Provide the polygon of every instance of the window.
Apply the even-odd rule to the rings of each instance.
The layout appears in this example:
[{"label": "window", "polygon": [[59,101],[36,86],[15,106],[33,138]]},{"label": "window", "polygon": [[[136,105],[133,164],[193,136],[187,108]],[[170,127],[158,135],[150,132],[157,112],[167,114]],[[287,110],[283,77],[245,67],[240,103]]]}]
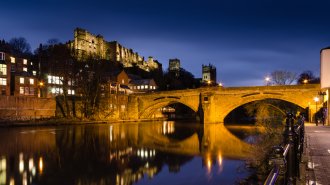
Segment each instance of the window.
[{"label": "window", "polygon": [[103,93],[102,92],[101,97],[105,97],[105,93]]},{"label": "window", "polygon": [[30,89],[30,95],[34,95],[34,88],[32,86]]},{"label": "window", "polygon": [[141,89],[144,89],[144,85],[141,85]]},{"label": "window", "polygon": [[74,95],[74,90],[68,90],[68,94]]},{"label": "window", "polygon": [[23,84],[24,84],[24,78],[20,78],[20,83]]},{"label": "window", "polygon": [[122,79],[122,84],[124,84],[124,79]]},{"label": "window", "polygon": [[29,95],[29,87],[25,87],[25,94],[28,95]]},{"label": "window", "polygon": [[100,90],[104,90],[104,86],[102,85],[100,88]]},{"label": "window", "polygon": [[123,111],[125,110],[125,105],[121,105],[122,112]]},{"label": "window", "polygon": [[59,77],[55,77],[55,84],[59,84]]},{"label": "window", "polygon": [[23,71],[27,72],[27,67],[23,67]]},{"label": "window", "polygon": [[154,90],[156,86],[153,86],[153,88]]},{"label": "window", "polygon": [[34,83],[34,79],[30,79],[30,85],[33,85]]},{"label": "window", "polygon": [[136,86],[134,86],[134,89],[136,89]]},{"label": "window", "polygon": [[16,67],[15,66],[11,66],[11,72],[16,72]]},{"label": "window", "polygon": [[36,71],[33,71],[33,75],[36,76]]},{"label": "window", "polygon": [[112,108],[112,104],[110,104],[110,108]]},{"label": "window", "polygon": [[0,53],[0,60],[5,60],[5,53],[1,52]]},{"label": "window", "polygon": [[54,94],[56,90],[55,91],[55,87],[54,89],[53,87],[51,92]]},{"label": "window", "polygon": [[27,59],[23,59],[23,64],[26,65],[27,65]]},{"label": "window", "polygon": [[204,97],[204,101],[208,101],[208,97]]},{"label": "window", "polygon": [[145,89],[148,89],[148,85],[145,85]]},{"label": "window", "polygon": [[71,94],[72,93],[71,90],[68,90],[68,94]]},{"label": "window", "polygon": [[140,89],[140,86],[137,86],[137,89]]},{"label": "window", "polygon": [[6,80],[8,79],[4,78],[0,78],[0,85],[7,85]]},{"label": "window", "polygon": [[5,64],[0,64],[0,75],[7,75],[7,65]]},{"label": "window", "polygon": [[13,57],[11,57],[11,63],[15,63],[15,58]]},{"label": "window", "polygon": [[20,87],[20,94],[24,94],[24,87]]},{"label": "window", "polygon": [[116,104],[114,104],[114,108],[116,108]]}]

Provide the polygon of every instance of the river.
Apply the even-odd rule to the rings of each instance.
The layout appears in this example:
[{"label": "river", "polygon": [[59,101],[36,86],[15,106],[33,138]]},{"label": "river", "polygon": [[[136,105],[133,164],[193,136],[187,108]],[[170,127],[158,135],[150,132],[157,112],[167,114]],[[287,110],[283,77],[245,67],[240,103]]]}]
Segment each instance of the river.
[{"label": "river", "polygon": [[238,173],[237,166],[241,164],[249,149],[250,145],[245,142],[249,137],[250,127],[231,126],[226,127],[222,124],[202,124],[187,122],[165,121],[130,123],[57,126],[27,127],[18,127],[0,128],[0,185],[57,184],[83,185],[96,184],[101,185],[110,184],[117,185],[142,184],[233,184],[236,179],[245,175]]}]

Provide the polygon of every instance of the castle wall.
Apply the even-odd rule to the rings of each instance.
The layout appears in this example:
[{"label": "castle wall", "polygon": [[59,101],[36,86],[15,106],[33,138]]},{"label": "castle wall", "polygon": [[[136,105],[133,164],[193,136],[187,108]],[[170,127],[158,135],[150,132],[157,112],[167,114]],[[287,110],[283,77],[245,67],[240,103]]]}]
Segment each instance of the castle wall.
[{"label": "castle wall", "polygon": [[135,62],[141,69],[148,71],[149,70],[157,69],[161,68],[161,64],[158,63],[158,61],[154,61],[152,57],[147,61],[144,60],[144,57],[139,56],[137,52],[135,54],[132,49],[128,49],[122,46],[115,41],[109,42],[103,40],[103,36],[99,35],[95,36],[95,35],[88,32],[84,29],[76,28],[74,32],[75,35],[74,40],[68,43],[68,46],[75,49],[77,52],[78,56],[82,56],[84,54],[88,56],[92,54],[92,55],[96,55],[103,59],[119,62],[125,67],[132,67]]}]

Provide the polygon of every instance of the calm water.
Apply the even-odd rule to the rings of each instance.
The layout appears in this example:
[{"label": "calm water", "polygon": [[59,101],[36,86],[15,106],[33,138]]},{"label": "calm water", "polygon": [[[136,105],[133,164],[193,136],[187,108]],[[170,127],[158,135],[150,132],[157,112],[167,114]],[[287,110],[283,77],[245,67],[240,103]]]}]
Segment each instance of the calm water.
[{"label": "calm water", "polygon": [[60,184],[81,185],[98,184],[102,185],[109,184],[117,185],[138,184],[234,184],[234,180],[243,175],[237,172],[237,166],[243,162],[238,159],[244,157],[250,145],[244,142],[248,138],[249,128],[226,127],[221,124],[208,124],[184,123],[168,121],[164,122],[156,122],[121,124],[108,124],[73,126],[0,128],[0,185],[40,184]]}]

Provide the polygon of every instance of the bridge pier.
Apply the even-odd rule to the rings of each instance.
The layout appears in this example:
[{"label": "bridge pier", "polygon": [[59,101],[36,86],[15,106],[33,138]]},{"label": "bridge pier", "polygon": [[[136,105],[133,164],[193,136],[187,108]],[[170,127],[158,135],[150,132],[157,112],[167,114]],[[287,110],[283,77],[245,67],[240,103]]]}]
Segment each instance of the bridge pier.
[{"label": "bridge pier", "polygon": [[215,117],[215,106],[214,99],[215,97],[213,93],[204,93],[206,94],[201,94],[200,103],[201,106],[202,104],[203,118],[200,119],[204,121],[201,123],[214,123],[216,122]]}]

